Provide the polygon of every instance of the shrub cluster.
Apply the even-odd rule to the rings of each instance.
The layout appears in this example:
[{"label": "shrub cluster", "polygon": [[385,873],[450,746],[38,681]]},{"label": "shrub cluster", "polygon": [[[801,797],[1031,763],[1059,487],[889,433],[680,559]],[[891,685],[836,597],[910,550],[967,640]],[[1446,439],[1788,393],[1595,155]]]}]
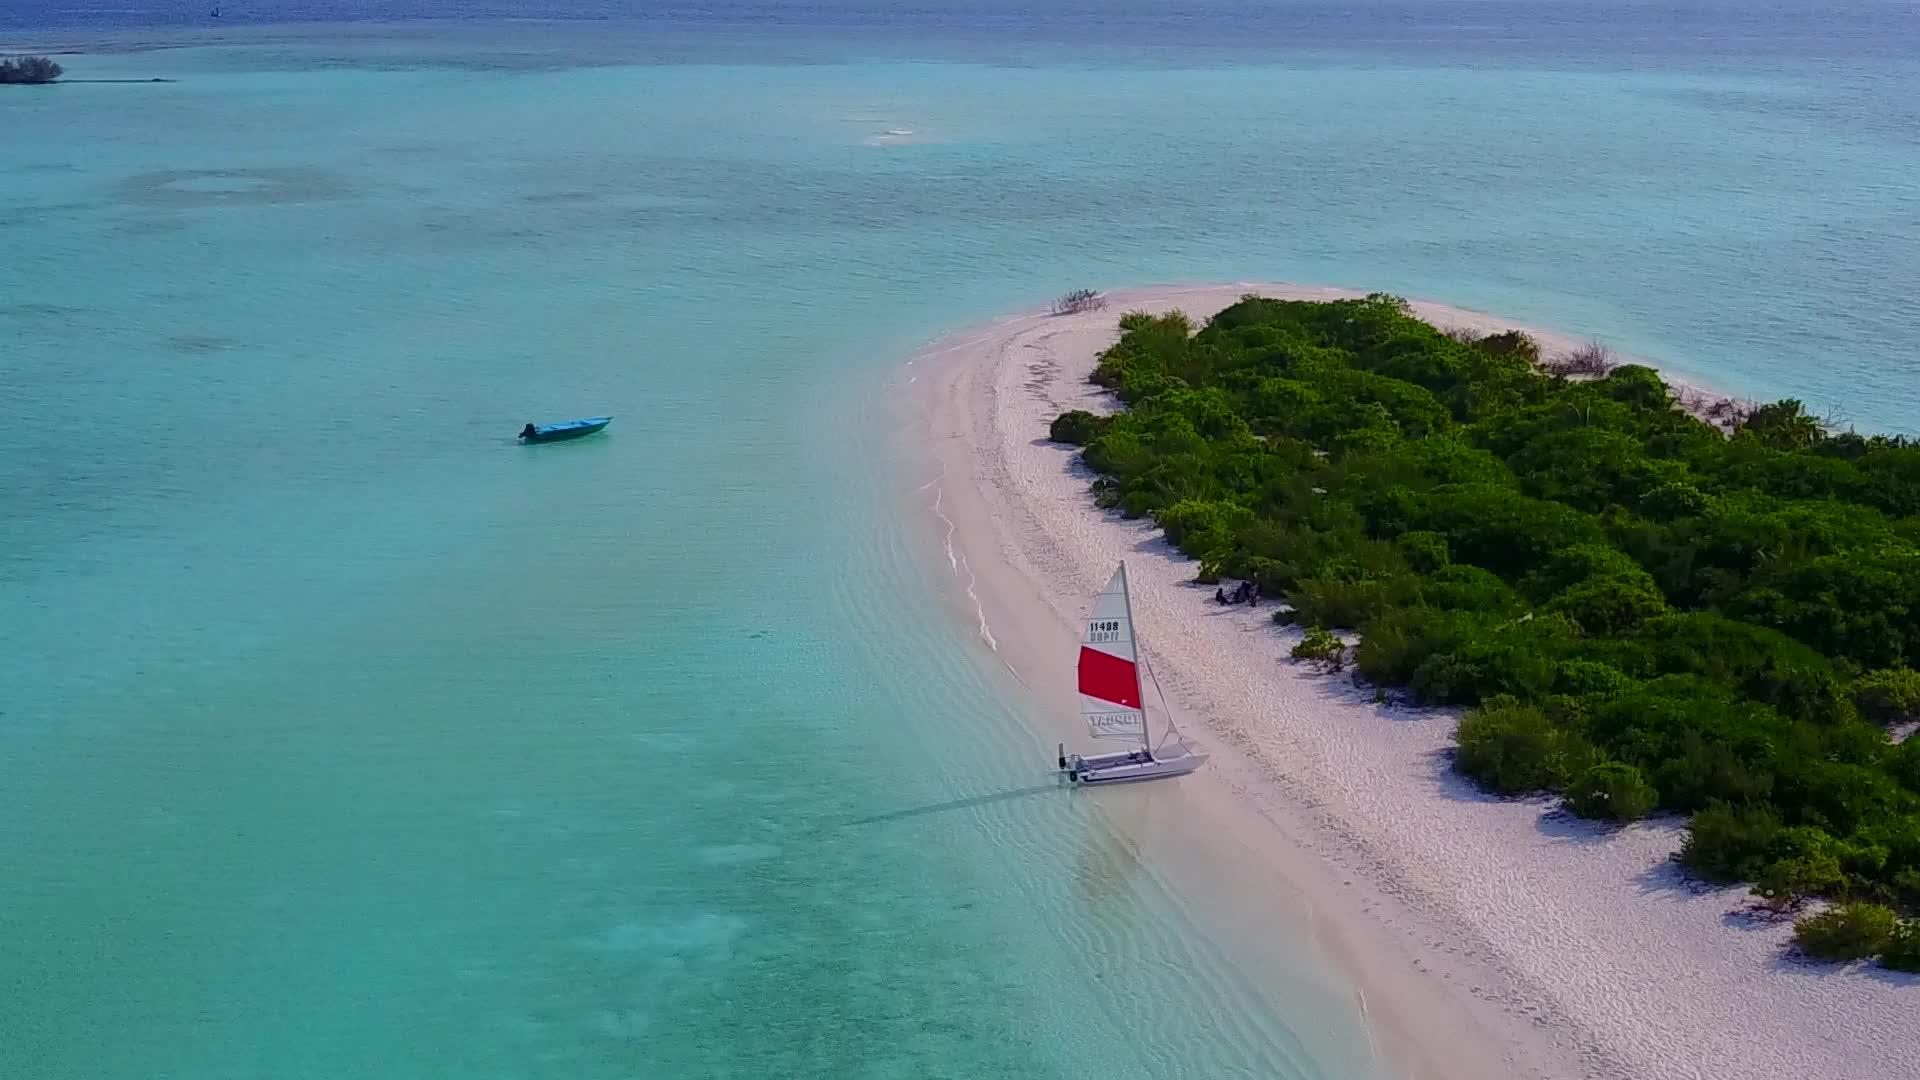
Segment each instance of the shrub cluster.
[{"label": "shrub cluster", "polygon": [[1052,309],[1053,314],[1075,314],[1102,309],[1107,305],[1103,295],[1091,289],[1077,289],[1064,294],[1053,302]]},{"label": "shrub cluster", "polygon": [[[1752,881],[1784,905],[1809,895],[1920,913],[1920,739],[1895,744],[1884,729],[1920,716],[1920,447],[1903,439],[1829,433],[1794,400],[1754,408],[1731,434],[1680,409],[1656,372],[1588,350],[1575,379],[1540,370],[1538,350],[1524,335],[1445,334],[1411,316],[1402,300],[1382,295],[1320,304],[1245,297],[1198,329],[1183,315],[1128,314],[1093,376],[1126,406],[1111,418],[1070,412],[1054,423],[1054,437],[1083,445],[1101,503],[1156,520],[1207,576],[1249,579],[1286,601],[1299,625],[1359,633],[1351,662],[1374,683],[1407,687],[1417,701],[1470,707],[1459,727],[1458,769],[1495,792],[1560,792],[1573,813],[1619,822],[1662,810],[1692,815],[1684,864],[1713,881]],[[1300,655],[1323,665],[1348,657],[1315,632]],[[1920,956],[1894,929],[1878,951]]]},{"label": "shrub cluster", "polygon": [[0,84],[25,84],[34,85],[55,82],[63,73],[63,69],[58,63],[44,56],[22,56],[9,58],[0,58]]}]

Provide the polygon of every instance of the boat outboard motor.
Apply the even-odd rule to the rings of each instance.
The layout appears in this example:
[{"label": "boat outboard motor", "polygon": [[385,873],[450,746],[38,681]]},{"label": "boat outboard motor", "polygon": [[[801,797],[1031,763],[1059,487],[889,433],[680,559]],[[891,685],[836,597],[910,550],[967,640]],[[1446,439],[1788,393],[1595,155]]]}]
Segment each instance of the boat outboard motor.
[{"label": "boat outboard motor", "polygon": [[1058,744],[1058,752],[1057,765],[1059,769],[1065,770],[1067,766],[1067,762],[1064,752],[1064,742]]},{"label": "boat outboard motor", "polygon": [[535,425],[528,422],[519,434],[519,438],[531,438],[535,436],[537,432]]}]

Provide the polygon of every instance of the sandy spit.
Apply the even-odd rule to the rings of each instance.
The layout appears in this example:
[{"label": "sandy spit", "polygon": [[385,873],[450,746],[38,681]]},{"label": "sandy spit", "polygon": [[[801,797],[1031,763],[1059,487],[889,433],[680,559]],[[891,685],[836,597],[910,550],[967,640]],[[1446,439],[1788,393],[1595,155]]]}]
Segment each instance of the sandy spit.
[{"label": "sandy spit", "polygon": [[[1789,928],[1741,919],[1745,891],[1702,889],[1676,872],[1668,859],[1683,839],[1677,820],[1610,830],[1565,816],[1548,800],[1492,800],[1449,771],[1454,713],[1377,705],[1345,676],[1313,677],[1286,659],[1298,632],[1271,624],[1268,609],[1220,609],[1193,579],[1197,565],[1168,546],[1148,523],[1128,522],[1094,507],[1076,451],[1045,441],[1050,418],[1071,407],[1110,412],[1115,403],[1085,380],[1125,310],[1183,310],[1199,323],[1244,294],[1324,300],[1361,294],[1338,289],[1242,283],[1110,292],[1106,310],[1077,315],[1018,314],[929,343],[903,370],[900,394],[927,477],[910,495],[950,580],[942,583],[987,661],[1010,669],[1035,695],[1035,756],[1051,760],[1055,740],[1074,740],[1077,719],[1064,672],[1084,606],[1118,560],[1127,559],[1146,656],[1187,736],[1216,756],[1199,775],[1150,787],[1199,833],[1237,853],[1236,879],[1181,882],[1196,892],[1233,893],[1247,933],[1258,933],[1259,908],[1244,898],[1253,889],[1287,897],[1269,911],[1308,911],[1316,944],[1351,985],[1395,1073],[1427,1078],[1554,1077],[1848,1080],[1920,1076],[1920,981],[1875,969],[1804,966],[1786,956]],[[1528,330],[1548,353],[1576,348],[1578,339],[1459,309],[1415,302],[1415,313],[1439,326]]]}]

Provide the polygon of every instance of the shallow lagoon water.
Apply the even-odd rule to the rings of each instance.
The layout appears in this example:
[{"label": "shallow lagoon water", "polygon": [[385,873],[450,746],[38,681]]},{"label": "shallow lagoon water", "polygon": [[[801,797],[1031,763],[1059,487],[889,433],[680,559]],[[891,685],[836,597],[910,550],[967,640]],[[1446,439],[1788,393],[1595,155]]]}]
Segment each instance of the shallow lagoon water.
[{"label": "shallow lagoon water", "polygon": [[[1293,969],[1245,971],[1135,837],[1153,805],[1067,798],[1050,788],[1028,701],[937,595],[946,565],[905,510],[921,478],[895,442],[885,383],[925,337],[1086,284],[1276,278],[1393,289],[1597,336],[1716,387],[1838,405],[1864,429],[1911,429],[1915,195],[1914,72],[1871,31],[1836,65],[1819,37],[1681,54],[1648,45],[1561,47],[1453,33],[1426,54],[1393,33],[1247,38],[1203,19],[1158,48],[1085,29],[1020,37],[980,14],[903,27],[687,24],[162,27],[60,8],[4,27],[92,47],[62,61],[87,83],[1,95],[0,236],[0,492],[0,869],[0,1074],[54,1078],[182,1076],[1364,1076],[1374,1053],[1349,991],[1287,919],[1271,928]],[[613,413],[606,436],[532,449],[513,442],[521,423]]]}]

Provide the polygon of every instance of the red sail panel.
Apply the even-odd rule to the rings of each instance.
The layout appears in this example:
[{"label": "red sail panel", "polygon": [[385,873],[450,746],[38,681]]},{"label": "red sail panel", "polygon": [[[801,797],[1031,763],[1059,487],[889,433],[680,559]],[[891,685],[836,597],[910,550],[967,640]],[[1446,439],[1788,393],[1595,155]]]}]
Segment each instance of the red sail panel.
[{"label": "red sail panel", "polygon": [[1135,662],[1084,646],[1080,652],[1078,671],[1079,693],[1128,708],[1142,708]]}]

